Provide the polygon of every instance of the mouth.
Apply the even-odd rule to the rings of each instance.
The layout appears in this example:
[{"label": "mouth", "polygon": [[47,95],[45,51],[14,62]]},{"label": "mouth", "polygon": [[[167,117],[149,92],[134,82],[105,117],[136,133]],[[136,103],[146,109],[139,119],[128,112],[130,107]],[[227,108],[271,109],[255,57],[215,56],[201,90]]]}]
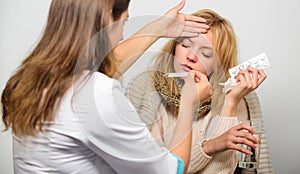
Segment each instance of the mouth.
[{"label": "mouth", "polygon": [[181,64],[183,70],[187,72],[188,72],[192,70],[193,70],[193,68],[185,64]]}]

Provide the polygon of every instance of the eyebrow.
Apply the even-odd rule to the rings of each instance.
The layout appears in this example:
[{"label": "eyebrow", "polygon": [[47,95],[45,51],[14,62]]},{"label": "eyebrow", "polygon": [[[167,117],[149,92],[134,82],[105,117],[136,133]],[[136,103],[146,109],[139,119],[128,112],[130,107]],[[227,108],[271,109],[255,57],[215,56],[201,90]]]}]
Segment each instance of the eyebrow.
[{"label": "eyebrow", "polygon": [[187,38],[190,42],[195,43],[192,39],[191,41],[191,38]]},{"label": "eyebrow", "polygon": [[208,49],[213,51],[213,48],[211,47],[206,46],[202,46],[201,49],[204,48],[204,49]]},{"label": "eyebrow", "polygon": [[182,37],[182,39],[181,37],[182,41],[186,39],[190,41],[192,43],[196,43],[190,39],[192,38],[186,37]]}]

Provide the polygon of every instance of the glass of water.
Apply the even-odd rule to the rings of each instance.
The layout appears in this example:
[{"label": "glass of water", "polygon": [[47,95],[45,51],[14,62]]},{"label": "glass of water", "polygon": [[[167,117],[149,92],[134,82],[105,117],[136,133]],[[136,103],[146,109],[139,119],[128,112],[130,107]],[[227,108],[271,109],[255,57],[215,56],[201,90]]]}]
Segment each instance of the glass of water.
[{"label": "glass of water", "polygon": [[260,142],[262,131],[262,120],[244,120],[246,121],[241,121],[241,123],[245,123],[249,125],[254,129],[256,133],[252,135],[258,140],[259,143],[256,148],[253,148],[249,146],[242,144],[240,144],[241,147],[248,150],[252,152],[252,155],[248,155],[244,153],[240,152],[238,152],[239,162],[239,167],[242,168],[249,168],[256,169],[258,168],[260,151]]}]

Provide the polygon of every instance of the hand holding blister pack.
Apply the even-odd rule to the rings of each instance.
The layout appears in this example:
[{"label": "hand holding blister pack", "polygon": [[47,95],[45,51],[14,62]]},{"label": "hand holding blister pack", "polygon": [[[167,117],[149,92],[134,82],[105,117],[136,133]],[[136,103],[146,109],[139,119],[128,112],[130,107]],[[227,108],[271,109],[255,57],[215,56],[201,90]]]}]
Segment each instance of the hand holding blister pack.
[{"label": "hand holding blister pack", "polygon": [[265,53],[261,53],[261,54],[240,64],[230,69],[229,70],[230,75],[231,77],[224,83],[219,83],[219,85],[223,86],[223,90],[222,90],[225,94],[237,85],[235,77],[236,77],[240,70],[241,71],[247,69],[248,67],[252,67],[258,69],[264,69],[269,67],[270,65],[270,63]]}]

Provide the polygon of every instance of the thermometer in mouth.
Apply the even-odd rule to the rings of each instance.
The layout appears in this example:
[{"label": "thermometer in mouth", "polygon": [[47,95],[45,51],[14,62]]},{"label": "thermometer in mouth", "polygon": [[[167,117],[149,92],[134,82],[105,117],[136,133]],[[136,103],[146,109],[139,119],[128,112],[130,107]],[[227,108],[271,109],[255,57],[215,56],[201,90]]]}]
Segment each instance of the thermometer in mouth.
[{"label": "thermometer in mouth", "polygon": [[165,72],[164,77],[176,78],[174,77],[184,77],[188,76],[188,72],[180,72],[178,73],[166,73]]}]

